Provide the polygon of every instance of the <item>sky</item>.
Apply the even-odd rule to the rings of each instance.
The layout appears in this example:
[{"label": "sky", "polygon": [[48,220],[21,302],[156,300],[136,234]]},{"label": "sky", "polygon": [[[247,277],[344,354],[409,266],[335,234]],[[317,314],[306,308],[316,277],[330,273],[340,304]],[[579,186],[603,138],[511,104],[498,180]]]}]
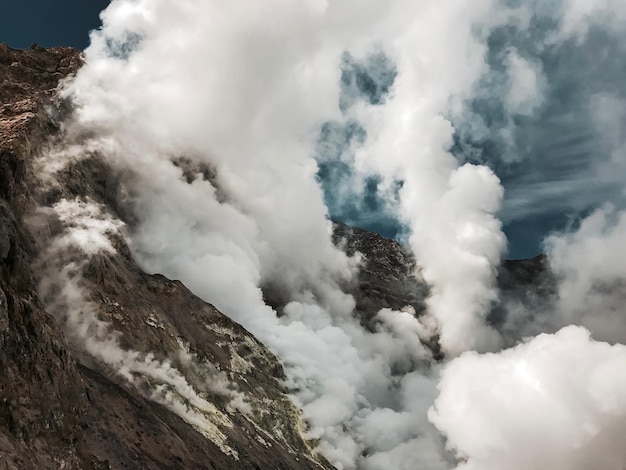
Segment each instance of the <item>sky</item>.
[{"label": "sky", "polygon": [[[568,40],[557,46],[547,44],[552,30],[550,25],[535,18],[530,37],[527,29],[509,25],[494,29],[488,39],[487,61],[491,67],[482,78],[462,116],[447,116],[456,129],[452,151],[459,161],[485,164],[495,171],[505,189],[503,206],[499,214],[507,239],[507,258],[530,257],[544,251],[543,240],[554,231],[561,231],[573,225],[609,199],[622,203],[620,170],[611,156],[616,147],[610,143],[621,136],[620,123],[600,125],[601,101],[626,96],[624,41],[618,32],[593,27],[584,37]],[[364,136],[356,122],[328,122],[321,129],[318,149],[319,179],[324,190],[331,217],[407,242],[407,225],[386,203],[387,197],[378,195],[380,181],[373,176],[356,182],[345,163],[346,151],[354,148]],[[0,19],[0,40],[13,47],[24,48],[35,42],[44,46],[64,45],[83,49],[89,44],[88,33],[101,25],[99,13],[110,2],[106,0],[27,0],[20,2],[8,2]],[[343,106],[348,107],[360,95],[373,104],[383,101],[394,82],[394,65],[383,53],[363,61],[345,54],[342,67]],[[532,83],[520,84],[516,90],[511,89],[509,77],[512,67],[518,67],[518,76],[529,78]],[[534,93],[536,102],[523,102],[525,93]],[[519,93],[518,102],[507,101],[509,92]],[[507,110],[508,105],[519,106],[518,110]]]},{"label": "sky", "polygon": [[109,4],[109,0],[25,0],[17,2],[4,2],[0,19],[0,42],[4,42],[15,48],[26,48],[35,43],[45,47],[60,46],[68,46],[83,49],[89,44],[88,32],[100,26],[99,13]]}]

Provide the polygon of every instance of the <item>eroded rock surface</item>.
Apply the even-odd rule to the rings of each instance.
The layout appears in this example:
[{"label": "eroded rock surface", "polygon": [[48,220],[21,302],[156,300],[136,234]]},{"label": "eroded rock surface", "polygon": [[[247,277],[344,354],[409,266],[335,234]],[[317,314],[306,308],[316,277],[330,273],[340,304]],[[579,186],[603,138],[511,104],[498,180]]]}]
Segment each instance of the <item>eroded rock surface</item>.
[{"label": "eroded rock surface", "polygon": [[383,308],[390,308],[396,310],[400,310],[408,306],[412,307],[417,315],[421,314],[425,308],[424,302],[429,292],[428,286],[420,276],[414,258],[407,248],[394,240],[388,239],[367,230],[349,226],[339,222],[334,222],[334,242],[351,256],[358,252],[363,256],[356,282],[356,284],[347,289],[355,296],[357,312],[365,325],[369,327],[377,312]]}]

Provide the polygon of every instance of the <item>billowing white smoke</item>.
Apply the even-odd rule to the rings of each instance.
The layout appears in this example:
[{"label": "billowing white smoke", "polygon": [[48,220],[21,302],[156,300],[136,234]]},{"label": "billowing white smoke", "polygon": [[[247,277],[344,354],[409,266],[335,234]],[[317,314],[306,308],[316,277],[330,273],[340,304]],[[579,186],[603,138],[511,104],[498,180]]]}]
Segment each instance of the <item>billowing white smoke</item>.
[{"label": "billowing white smoke", "polygon": [[626,380],[622,372],[626,354],[626,346],[594,342],[584,328],[570,326],[553,335],[542,334],[531,341],[500,353],[479,355],[469,352],[454,360],[445,368],[439,387],[441,392],[430,415],[432,421],[448,436],[450,447],[463,462],[456,468],[460,470],[531,470],[545,468],[564,470],[621,469],[626,461],[626,451],[620,439],[626,429]]},{"label": "billowing white smoke", "polygon": [[[447,436],[448,446],[460,461],[458,469],[531,469],[542,468],[565,469],[622,469],[626,463],[626,455],[619,438],[626,426],[626,406],[621,368],[626,352],[625,342],[624,301],[626,268],[620,255],[626,242],[626,214],[614,205],[608,203],[583,219],[575,230],[553,234],[545,240],[546,252],[557,283],[556,301],[550,312],[528,312],[537,319],[527,330],[532,331],[538,327],[550,331],[560,330],[553,334],[542,334],[514,348],[495,354],[466,353],[449,363],[442,374],[438,396],[428,418]],[[593,171],[608,179],[621,170],[626,162],[624,139],[624,111],[618,96],[594,95],[587,104],[610,155],[610,161],[600,161],[592,166]],[[623,18],[626,8],[620,2],[558,2],[561,22],[559,31],[551,41],[581,40],[592,26],[604,25],[608,29],[624,27],[616,19]],[[615,197],[615,203],[623,207],[622,197]]]},{"label": "billowing white smoke", "polygon": [[[159,205],[150,194],[141,215],[158,206],[159,217],[147,216],[135,241],[150,267],[181,278],[225,310],[232,311],[225,282],[274,282],[301,301],[307,291],[333,311],[350,312],[351,302],[336,293],[335,282],[350,277],[350,263],[330,243],[323,201],[314,178],[316,167],[311,150],[312,139],[321,122],[338,117],[339,54],[347,49],[363,50],[376,43],[393,44],[389,52],[400,72],[390,100],[378,113],[360,109],[355,112],[372,136],[363,165],[387,178],[402,178],[401,212],[412,228],[412,244],[427,281],[434,285],[431,310],[440,323],[443,348],[452,353],[472,348],[493,349],[498,345],[497,335],[482,322],[496,294],[493,288],[495,268],[506,243],[494,214],[499,208],[502,191],[497,178],[486,168],[467,166],[457,170],[457,162],[445,149],[451,145],[452,127],[441,115],[448,109],[450,97],[466,98],[483,67],[484,39],[473,34],[478,23],[487,29],[497,3],[485,0],[471,6],[457,0],[441,11],[434,2],[413,7],[401,2],[394,8],[383,8],[372,2],[355,5],[340,1],[323,6],[315,2],[286,6],[245,8],[197,2],[174,6],[163,2],[115,2],[103,13],[104,31],[94,36],[88,52],[89,63],[69,90],[80,107],[80,123],[112,133],[120,148],[115,151],[135,167],[143,160],[151,174],[144,196],[154,191],[161,200]],[[152,160],[158,159],[165,167],[174,155],[207,161],[216,167],[220,188],[227,196],[229,205],[218,202],[210,187],[173,187],[167,180],[176,176],[175,168],[161,169]],[[242,287],[236,298],[237,310],[243,311],[241,297],[259,296]],[[439,45],[413,53],[414,47],[429,42]],[[189,230],[189,220],[209,219]],[[174,243],[181,232],[191,239]],[[216,271],[222,279],[205,282]]]},{"label": "billowing white smoke", "polygon": [[[495,25],[523,21],[526,10],[510,10],[495,0],[407,1],[381,2],[373,0],[228,2],[212,1],[114,0],[102,15],[103,30],[93,33],[85,66],[63,92],[76,104],[76,119],[67,132],[129,173],[138,222],[131,235],[132,250],[146,269],[182,280],[190,289],[248,328],[282,359],[291,386],[310,423],[310,436],[320,438],[320,449],[338,468],[416,468],[441,469],[453,467],[442,437],[428,419],[428,410],[435,398],[438,370],[420,340],[438,333],[443,350],[452,357],[469,350],[492,351],[500,347],[500,337],[484,320],[497,296],[494,276],[506,243],[496,215],[503,195],[499,180],[487,167],[459,164],[449,152],[454,130],[443,114],[459,115],[485,69],[486,38]],[[380,175],[387,188],[402,179],[398,211],[411,230],[411,246],[432,290],[427,318],[421,322],[408,313],[380,311],[378,332],[366,332],[351,315],[355,303],[340,287],[353,276],[358,259],[350,259],[333,246],[321,192],[315,180],[314,144],[322,122],[356,118],[368,133],[367,143],[354,155],[356,172]],[[537,359],[542,381],[570,347],[589,357],[587,371],[595,373],[595,361],[606,348],[566,331],[497,355],[463,354],[446,368],[432,420],[448,437],[450,449],[466,460],[459,468],[534,468],[513,465],[516,433],[525,431],[518,418],[540,404],[526,381],[510,407],[504,394],[520,377],[504,373],[494,401],[481,400],[473,414],[454,402],[467,403],[492,385],[490,368],[532,353],[537,344],[555,344]],[[356,104],[343,117],[339,108],[340,57],[346,50],[359,57],[380,49],[394,61],[399,75],[383,105]],[[524,71],[534,83],[511,82],[509,103],[529,114],[540,101],[541,73],[511,52],[509,68]],[[558,376],[545,387],[549,404],[565,400],[561,382],[582,387],[581,376],[566,363],[571,383]],[[264,302],[261,288],[268,286],[281,293],[287,303],[281,318]],[[615,421],[590,420],[604,437]],[[587,444],[582,430],[580,452],[596,452],[604,443]],[[546,440],[530,440],[518,449],[541,451]],[[603,408],[581,391],[590,415]],[[188,161],[193,169],[190,179],[175,162]],[[542,423],[553,414],[536,413],[537,427],[547,432]],[[570,448],[559,442],[552,455],[561,455]],[[482,441],[472,426],[487,427]],[[502,421],[488,423],[494,412],[502,412]]]},{"label": "billowing white smoke", "polygon": [[[625,355],[626,328],[624,307],[626,279],[626,266],[620,256],[626,243],[626,215],[623,210],[623,194],[614,198],[615,205],[607,203],[584,218],[576,229],[550,235],[544,242],[550,266],[556,278],[556,300],[550,311],[524,312],[533,321],[521,335],[543,329],[555,334],[542,334],[514,348],[495,354],[466,353],[446,365],[439,384],[440,393],[428,417],[447,437],[449,449],[455,453],[460,462],[458,469],[510,469],[515,470],[544,468],[563,469],[622,469],[626,463],[626,455],[619,438],[626,427],[626,402],[623,398],[625,384],[621,370]],[[590,177],[612,182],[626,165],[623,100],[608,93],[593,96],[587,106],[611,158],[607,161],[599,160],[591,165]],[[616,20],[626,14],[626,8],[622,3],[565,1],[560,4],[562,19],[559,31],[551,41],[581,40],[592,26],[603,25],[606,29],[623,28],[623,24]]]},{"label": "billowing white smoke", "polygon": [[447,353],[456,354],[469,349],[494,350],[500,345],[497,333],[485,324],[484,319],[497,294],[494,288],[495,271],[506,244],[499,221],[494,216],[500,206],[502,191],[499,180],[488,168],[468,165],[459,168],[457,161],[448,151],[452,143],[453,127],[443,116],[450,106],[462,106],[462,100],[470,96],[475,83],[484,69],[485,38],[474,32],[479,25],[487,31],[497,23],[499,5],[493,1],[451,2],[443,9],[432,3],[422,5],[408,23],[396,26],[399,33],[393,48],[388,52],[400,71],[386,106],[355,110],[356,117],[364,122],[369,141],[357,155],[357,164],[364,170],[382,174],[388,184],[400,179],[404,183],[400,193],[401,214],[412,230],[410,242],[425,280],[432,285],[433,292],[428,301],[430,311],[439,322],[440,343]]},{"label": "billowing white smoke", "polygon": [[[339,466],[353,467],[367,448],[372,465],[410,453],[409,440],[431,450],[423,456],[433,468],[442,468],[441,442],[424,417],[430,401],[408,395],[416,379],[431,397],[434,380],[412,376],[391,377],[398,364],[427,362],[429,355],[416,336],[407,335],[397,322],[428,335],[414,317],[385,315],[380,332],[369,334],[352,318],[353,300],[341,292],[340,285],[352,277],[354,263],[333,246],[321,192],[315,180],[314,142],[321,123],[339,117],[339,59],[346,49],[364,53],[380,42],[387,44],[400,72],[393,99],[385,108],[391,121],[380,129],[363,114],[367,131],[373,133],[374,171],[406,179],[402,193],[403,215],[411,222],[418,258],[435,290],[430,307],[439,324],[445,350],[455,353],[476,346],[492,350],[498,344],[497,336],[481,322],[494,298],[494,271],[505,241],[494,217],[502,192],[496,177],[486,168],[458,167],[447,150],[453,129],[439,115],[446,111],[449,96],[467,94],[482,65],[482,47],[472,34],[472,25],[495,4],[489,0],[472,9],[459,0],[450,5],[454,23],[431,2],[418,8],[402,1],[390,9],[375,2],[351,2],[247,5],[214,2],[116,1],[103,14],[103,31],[93,35],[86,65],[66,91],[77,106],[77,126],[97,135],[90,143],[115,164],[136,172],[134,191],[139,224],[132,236],[133,248],[146,268],[184,281],[194,291],[251,330],[282,358],[298,399],[312,425],[311,435],[322,439],[321,450]],[[459,47],[460,64],[433,51],[418,64],[412,62],[411,48],[428,38],[429,31],[443,38],[454,32],[453,41],[444,47]],[[390,174],[382,163],[381,147],[394,140],[393,126],[415,99],[423,104],[398,131],[408,139],[408,145],[395,147]],[[210,165],[217,175],[212,183],[198,178],[189,185],[172,161],[178,157]],[[266,285],[279,290],[289,302],[281,319],[264,303],[260,287]],[[383,444],[374,439],[394,420],[404,424]],[[383,412],[387,423],[376,418]]]}]

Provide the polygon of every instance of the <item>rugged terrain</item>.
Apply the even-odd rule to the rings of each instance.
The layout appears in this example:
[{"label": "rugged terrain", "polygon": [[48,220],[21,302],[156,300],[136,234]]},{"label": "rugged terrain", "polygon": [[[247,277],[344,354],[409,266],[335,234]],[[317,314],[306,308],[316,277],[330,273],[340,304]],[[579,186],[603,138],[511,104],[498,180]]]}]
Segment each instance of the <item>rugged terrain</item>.
[{"label": "rugged terrain", "polygon": [[[327,461],[314,454],[301,435],[302,419],[281,385],[282,369],[276,358],[244,329],[190,293],[181,283],[145,274],[135,265],[122,237],[115,239],[115,253],[101,253],[87,258],[69,249],[48,253],[50,243],[73,227],[40,209],[80,197],[113,204],[119,187],[115,175],[94,157],[66,168],[55,187],[42,187],[37,174],[37,160],[59,128],[56,120],[64,108],[55,96],[59,81],[75,72],[82,62],[78,51],[66,48],[17,50],[0,45],[0,57],[0,243],[0,458],[7,468],[329,468]],[[177,383],[170,378],[163,379],[164,397],[171,391],[185,409],[176,415],[166,398],[151,395],[156,377],[132,371],[137,380],[121,377],[101,358],[90,357],[80,340],[64,334],[72,305],[63,289],[79,278],[83,300],[80,315],[93,314],[112,325],[119,346],[179,379],[175,371],[184,370],[185,379],[203,391],[198,398],[183,389],[167,390]],[[51,285],[41,285],[42,275],[58,272],[60,277]],[[237,406],[232,399],[243,393],[250,407]],[[189,408],[199,421],[195,427],[189,424]]]},{"label": "rugged terrain", "polygon": [[[331,468],[328,462],[312,450],[316,444],[303,439],[305,424],[283,385],[283,370],[277,358],[244,329],[210,305],[197,298],[182,283],[140,271],[123,236],[116,232],[109,233],[110,249],[91,251],[83,241],[90,228],[81,218],[82,211],[94,211],[95,205],[105,206],[118,219],[132,225],[132,208],[125,204],[122,178],[95,154],[72,163],[55,176],[54,185],[43,181],[41,162],[57,134],[68,107],[57,98],[57,85],[81,66],[80,52],[67,48],[15,50],[1,44],[0,55],[0,459],[8,469],[202,468],[243,469]],[[412,306],[420,315],[429,288],[415,276],[415,262],[401,245],[372,233],[336,223],[335,242],[349,254],[360,252],[364,257],[358,280],[347,288],[355,297],[361,322],[369,327],[379,309]],[[535,280],[545,272],[545,263],[541,259],[504,263],[500,277],[503,289],[523,302],[533,302]],[[268,301],[280,308],[280,302],[268,292]],[[492,321],[504,321],[496,308]]]}]

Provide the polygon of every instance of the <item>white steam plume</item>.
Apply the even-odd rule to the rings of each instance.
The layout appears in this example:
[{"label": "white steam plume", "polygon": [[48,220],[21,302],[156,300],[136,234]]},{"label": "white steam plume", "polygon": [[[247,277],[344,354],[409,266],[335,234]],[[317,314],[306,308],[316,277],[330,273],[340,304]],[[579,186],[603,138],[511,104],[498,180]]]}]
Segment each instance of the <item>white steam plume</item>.
[{"label": "white steam plume", "polygon": [[[285,2],[114,0],[102,15],[103,29],[93,34],[85,66],[63,92],[76,106],[75,122],[68,126],[68,135],[83,139],[85,149],[101,153],[110,163],[129,172],[138,223],[130,235],[134,252],[145,269],[180,279],[196,293],[248,328],[282,359],[295,398],[310,422],[309,436],[320,439],[320,450],[339,468],[446,469],[454,465],[437,430],[426,416],[436,394],[438,369],[419,339],[437,333],[446,354],[453,356],[469,350],[490,351],[499,349],[500,337],[484,320],[496,298],[495,273],[506,243],[497,216],[503,194],[498,178],[485,166],[459,165],[450,152],[454,129],[444,115],[460,115],[485,69],[486,40],[491,29],[508,22],[524,22],[529,9],[514,10],[495,0],[438,2],[353,0]],[[355,171],[380,176],[387,189],[401,180],[399,211],[411,230],[410,244],[433,292],[428,300],[429,318],[422,322],[407,313],[381,311],[379,329],[373,333],[364,330],[353,316],[354,301],[340,287],[354,275],[357,260],[348,258],[333,246],[321,192],[315,180],[314,143],[323,122],[351,118],[358,120],[367,132],[367,142],[355,155]],[[535,343],[499,355],[463,355],[446,368],[436,409],[430,418],[449,437],[452,449],[469,465],[492,464],[489,442],[466,446],[465,434],[474,434],[469,424],[487,419],[489,402],[455,432],[454,424],[463,419],[451,400],[459,384],[469,391],[488,373],[481,365],[506,361]],[[360,57],[381,49],[397,67],[396,81],[382,105],[355,104],[344,117],[339,106],[340,61],[344,51]],[[527,74],[509,85],[509,106],[529,114],[541,100],[542,72],[512,53],[509,68]],[[280,317],[263,301],[262,286],[279,290],[286,304]],[[558,345],[539,361],[547,367],[569,337],[565,334],[541,339]],[[533,393],[520,394],[520,407],[508,409],[513,435],[517,423],[512,414],[533,406]],[[558,402],[561,387],[545,388]],[[515,377],[502,375],[502,383],[515,383]],[[578,340],[581,351],[596,348]],[[179,162],[190,162],[190,175]],[[536,415],[538,425],[550,414]]]},{"label": "white steam plume", "polygon": [[626,343],[626,327],[624,307],[626,280],[626,266],[619,255],[626,243],[626,212],[618,211],[610,204],[593,213],[582,221],[579,229],[572,233],[556,234],[549,237],[546,241],[551,267],[558,277],[558,297],[555,322],[559,324],[580,324],[590,329],[596,339],[612,342]]},{"label": "white steam plume", "polygon": [[439,387],[441,392],[430,415],[431,419],[448,437],[448,445],[462,462],[456,468],[460,470],[533,470],[543,468],[566,470],[622,469],[626,463],[626,453],[621,437],[626,429],[626,381],[622,372],[626,354],[626,346],[594,342],[584,328],[571,326],[563,329],[554,335],[541,335],[529,342],[497,354],[480,355],[469,352],[454,360],[445,368]]},{"label": "white steam plume", "polygon": [[[352,318],[353,300],[338,287],[352,276],[354,263],[333,246],[321,192],[315,180],[314,138],[323,121],[339,118],[339,66],[341,54],[348,49],[362,56],[380,43],[396,63],[399,74],[390,99],[378,116],[366,108],[354,111],[372,137],[368,170],[405,181],[401,194],[402,213],[413,229],[412,246],[434,291],[428,306],[439,324],[442,346],[452,355],[475,347],[488,350],[498,347],[498,336],[483,321],[495,297],[495,271],[505,244],[495,213],[503,193],[497,178],[486,168],[459,165],[446,150],[451,142],[452,126],[442,117],[452,96],[459,102],[468,95],[484,64],[484,36],[474,36],[474,27],[490,28],[497,2],[485,0],[472,7],[455,0],[443,11],[432,0],[418,5],[400,1],[386,8],[375,2],[349,2],[247,5],[243,10],[238,3],[141,1],[132,2],[115,0],[103,14],[103,30],[93,35],[86,66],[66,91],[77,106],[78,125],[96,132],[103,152],[113,163],[137,171],[136,204],[140,224],[133,235],[133,248],[146,268],[184,281],[194,291],[251,330],[283,359],[292,386],[326,455],[339,466],[354,467],[363,452],[382,453],[366,460],[381,463],[409,440],[423,441],[439,456],[441,445],[425,418],[426,405],[414,407],[403,391],[413,379],[411,367],[399,378],[392,377],[398,362],[397,341],[415,364],[429,357],[417,340],[398,337],[393,328],[369,334]],[[365,438],[384,425],[367,416],[389,407],[389,414],[410,415],[415,423],[381,448]],[[189,184],[170,160],[181,157],[211,165],[217,174],[212,184],[199,178]],[[291,301],[280,319],[263,302],[260,287],[270,284]],[[453,57],[441,52],[455,49]],[[433,49],[425,43],[442,43]]]},{"label": "white steam plume", "polygon": [[399,74],[386,106],[356,110],[356,114],[364,123],[369,136],[368,142],[357,156],[357,162],[363,169],[383,175],[388,183],[399,180],[404,183],[400,193],[401,214],[412,230],[410,242],[425,280],[432,285],[432,295],[428,300],[429,310],[439,322],[440,342],[445,352],[453,355],[469,349],[494,350],[500,345],[497,333],[485,324],[484,319],[497,296],[495,285],[495,271],[506,245],[500,222],[494,217],[500,206],[503,192],[498,179],[488,168],[469,165],[460,166],[448,150],[452,143],[453,127],[443,116],[452,104],[457,107],[471,94],[474,84],[484,69],[485,39],[475,33],[480,26],[487,31],[498,22],[498,3],[486,0],[470,3],[452,1],[443,10],[433,2],[422,2],[419,10],[402,29],[390,53],[397,66]]},{"label": "white steam plume", "polygon": [[[440,393],[429,415],[430,419],[447,437],[449,449],[455,453],[459,461],[457,469],[498,469],[527,470],[540,468],[563,469],[622,469],[626,464],[626,456],[620,438],[626,425],[625,383],[621,369],[626,354],[624,304],[625,266],[620,256],[626,241],[626,216],[623,211],[623,197],[615,197],[614,204],[606,204],[583,219],[577,229],[551,235],[544,242],[557,283],[556,303],[552,311],[525,312],[535,319],[527,330],[559,331],[553,334],[542,334],[514,348],[494,354],[466,353],[449,363],[443,372],[439,386]],[[604,25],[608,29],[621,27],[618,22],[626,10],[620,2],[556,2],[562,13],[559,32],[552,41],[582,40],[592,26]],[[591,162],[595,172],[619,172],[626,161],[624,149],[623,111],[618,97],[605,94],[593,97],[589,105],[597,127],[609,149],[610,161]]]}]

